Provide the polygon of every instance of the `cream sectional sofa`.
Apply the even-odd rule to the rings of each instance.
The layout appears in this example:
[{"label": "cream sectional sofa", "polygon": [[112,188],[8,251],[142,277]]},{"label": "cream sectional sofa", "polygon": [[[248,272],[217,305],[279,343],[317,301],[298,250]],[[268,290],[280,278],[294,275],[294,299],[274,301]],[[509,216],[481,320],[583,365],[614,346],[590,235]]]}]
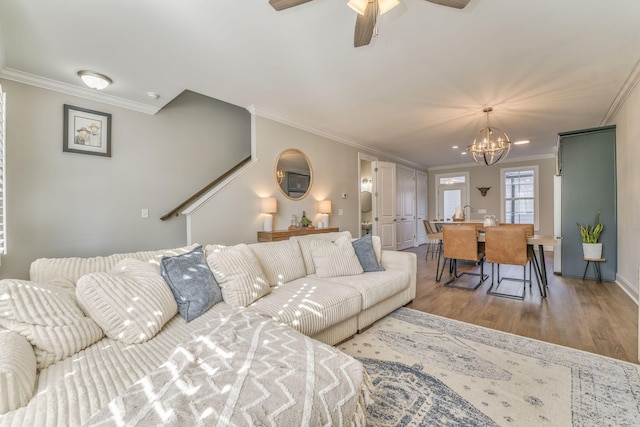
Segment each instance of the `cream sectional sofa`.
[{"label": "cream sectional sofa", "polygon": [[[206,246],[207,261],[219,282],[225,299],[189,323],[169,309],[151,310],[154,315],[168,319],[139,322],[146,335],[135,345],[94,327],[90,317],[73,306],[78,281],[108,272],[132,259],[156,264],[164,257],[189,253],[195,246],[169,250],[131,253],[92,258],[38,259],[31,264],[30,281],[0,281],[0,425],[120,425],[130,423],[170,424],[181,423],[238,425],[253,424],[363,424],[368,385],[366,373],[360,363],[329,346],[343,341],[415,297],[416,254],[382,250],[374,238],[375,254],[384,270],[345,275],[340,272],[359,271],[352,258],[337,257],[330,245],[351,237],[345,232],[304,236],[281,242],[239,245],[259,267],[262,283],[256,300],[239,307],[220,268],[233,249],[210,245]],[[138,310],[142,302],[138,296],[123,301],[122,316]],[[154,295],[155,307],[168,307],[175,303]],[[38,297],[51,312],[34,315]],[[58,315],[57,310],[80,311],[73,315]],[[149,318],[132,314],[129,323]],[[117,280],[117,286],[131,286],[131,281]]]}]

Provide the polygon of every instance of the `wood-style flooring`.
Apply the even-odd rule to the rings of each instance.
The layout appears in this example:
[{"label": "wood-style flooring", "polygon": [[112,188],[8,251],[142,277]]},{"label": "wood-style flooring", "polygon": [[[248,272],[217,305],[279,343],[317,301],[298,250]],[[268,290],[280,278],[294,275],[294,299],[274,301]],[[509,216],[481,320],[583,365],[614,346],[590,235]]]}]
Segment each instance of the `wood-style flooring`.
[{"label": "wood-style flooring", "polygon": [[[407,307],[436,315],[590,352],[638,364],[638,307],[633,301],[616,283],[566,278],[553,274],[552,253],[545,254],[549,283],[547,300],[541,298],[535,280],[531,291],[527,288],[525,300],[514,300],[489,295],[485,293],[491,285],[491,276],[475,292],[442,286],[448,276],[448,267],[440,283],[436,283],[436,257],[425,259],[427,244],[406,250],[416,253],[418,258],[416,298]],[[522,267],[501,266],[501,276],[522,277]],[[491,264],[485,263],[485,273],[491,274]],[[474,266],[462,266],[459,271],[475,269]],[[477,280],[477,277],[463,276],[467,280]],[[514,282],[514,287],[523,286]]]}]

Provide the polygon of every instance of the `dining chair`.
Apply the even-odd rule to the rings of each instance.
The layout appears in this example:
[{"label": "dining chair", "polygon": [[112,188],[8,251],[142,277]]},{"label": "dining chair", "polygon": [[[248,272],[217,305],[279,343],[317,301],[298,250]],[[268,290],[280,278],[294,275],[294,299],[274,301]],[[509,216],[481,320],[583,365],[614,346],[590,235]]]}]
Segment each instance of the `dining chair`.
[{"label": "dining chair", "polygon": [[430,252],[433,259],[435,255],[439,256],[442,248],[442,233],[439,233],[434,230],[429,220],[423,220],[424,225],[427,235],[427,250],[425,259],[428,259]]},{"label": "dining chair", "polygon": [[[491,285],[487,292],[487,294],[503,297],[523,300],[525,296],[527,283],[531,289],[532,277],[532,260],[529,249],[527,245],[527,227],[514,227],[513,226],[490,226],[485,228],[485,241],[486,261],[491,263],[491,272],[492,278]],[[518,265],[523,267],[523,275],[522,279],[507,277],[500,278],[500,264],[513,265]],[[518,294],[503,292],[499,290],[500,285],[505,280],[523,282],[522,292]],[[494,274],[494,267],[497,263],[497,275]],[[527,280],[527,263],[529,267],[529,277]]]},{"label": "dining chair", "polygon": [[526,224],[528,223],[522,224],[521,224],[502,223],[498,225],[502,227],[521,228],[525,229],[526,236],[533,236],[535,233],[534,228],[534,224]]},{"label": "dining chair", "polygon": [[[444,261],[441,270],[438,261],[438,270],[436,276],[436,281],[440,282],[447,260],[449,261],[450,273],[453,277],[443,285],[446,287],[451,287],[468,290],[476,290],[488,277],[484,272],[484,252],[479,249],[478,240],[478,233],[476,225],[447,225],[443,227],[443,236],[442,241]],[[480,273],[469,272],[465,272],[458,274],[458,261],[468,261],[480,264]],[[451,284],[464,275],[479,276],[479,281],[476,285],[466,286]]]}]

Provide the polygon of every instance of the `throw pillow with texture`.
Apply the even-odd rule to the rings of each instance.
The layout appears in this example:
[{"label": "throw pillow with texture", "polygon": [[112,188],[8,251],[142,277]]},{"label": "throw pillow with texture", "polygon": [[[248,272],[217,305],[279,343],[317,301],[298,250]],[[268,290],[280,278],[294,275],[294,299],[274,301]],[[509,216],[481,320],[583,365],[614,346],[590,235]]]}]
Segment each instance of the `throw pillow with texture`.
[{"label": "throw pillow with texture", "polygon": [[352,242],[355,252],[364,272],[386,271],[379,263],[373,246],[371,235],[367,235]]},{"label": "throw pillow with texture", "polygon": [[187,323],[202,315],[214,305],[222,300],[221,290],[205,258],[202,246],[198,246],[192,252],[172,257],[166,257],[161,260],[161,273],[172,292],[178,305],[178,310]]},{"label": "throw pillow with texture", "polygon": [[23,336],[15,332],[6,330],[1,330],[0,336],[0,414],[5,414],[10,411],[15,410],[27,404],[33,396],[35,391],[37,371],[35,354],[30,342]]},{"label": "throw pillow with texture", "polygon": [[80,306],[104,331],[108,337],[130,344],[142,343],[156,335],[164,325],[168,321],[177,313],[177,306],[174,297],[161,275],[157,264],[133,259],[124,259],[118,263],[108,272],[93,273],[82,276],[78,281],[76,287],[76,297]]},{"label": "throw pillow with texture", "polygon": [[311,241],[310,249],[314,264],[316,275],[321,278],[325,278],[352,275],[358,275],[363,273],[363,269],[359,261],[349,237],[343,236],[333,242],[322,240]]},{"label": "throw pillow with texture", "polygon": [[272,287],[286,283],[305,276],[306,272],[303,258],[298,243],[291,240],[284,241],[257,243],[248,245],[252,252],[258,260],[267,279]]},{"label": "throw pillow with texture", "polygon": [[5,279],[0,281],[0,327],[11,330],[20,334],[28,340],[34,348],[38,369],[42,369],[79,351],[101,339],[104,335],[102,329],[78,307],[72,294],[65,290],[55,285],[37,283],[23,280]]},{"label": "throw pillow with texture", "polygon": [[225,302],[234,307],[245,307],[270,292],[269,282],[266,278],[257,259],[246,244],[239,244],[223,251],[213,252],[207,259],[213,273],[222,290],[222,294]]}]

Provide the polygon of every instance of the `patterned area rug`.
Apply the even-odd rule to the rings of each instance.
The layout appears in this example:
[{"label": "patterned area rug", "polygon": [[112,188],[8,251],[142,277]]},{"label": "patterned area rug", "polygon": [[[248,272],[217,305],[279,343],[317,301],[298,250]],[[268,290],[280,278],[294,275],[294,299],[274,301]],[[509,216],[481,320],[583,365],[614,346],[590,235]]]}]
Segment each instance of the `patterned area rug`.
[{"label": "patterned area rug", "polygon": [[374,402],[368,409],[368,425],[375,426],[443,425],[458,426],[640,426],[640,365],[633,364],[573,349],[513,335],[405,308],[401,308],[374,324],[370,329],[339,346],[341,350],[361,360],[375,385]]}]

